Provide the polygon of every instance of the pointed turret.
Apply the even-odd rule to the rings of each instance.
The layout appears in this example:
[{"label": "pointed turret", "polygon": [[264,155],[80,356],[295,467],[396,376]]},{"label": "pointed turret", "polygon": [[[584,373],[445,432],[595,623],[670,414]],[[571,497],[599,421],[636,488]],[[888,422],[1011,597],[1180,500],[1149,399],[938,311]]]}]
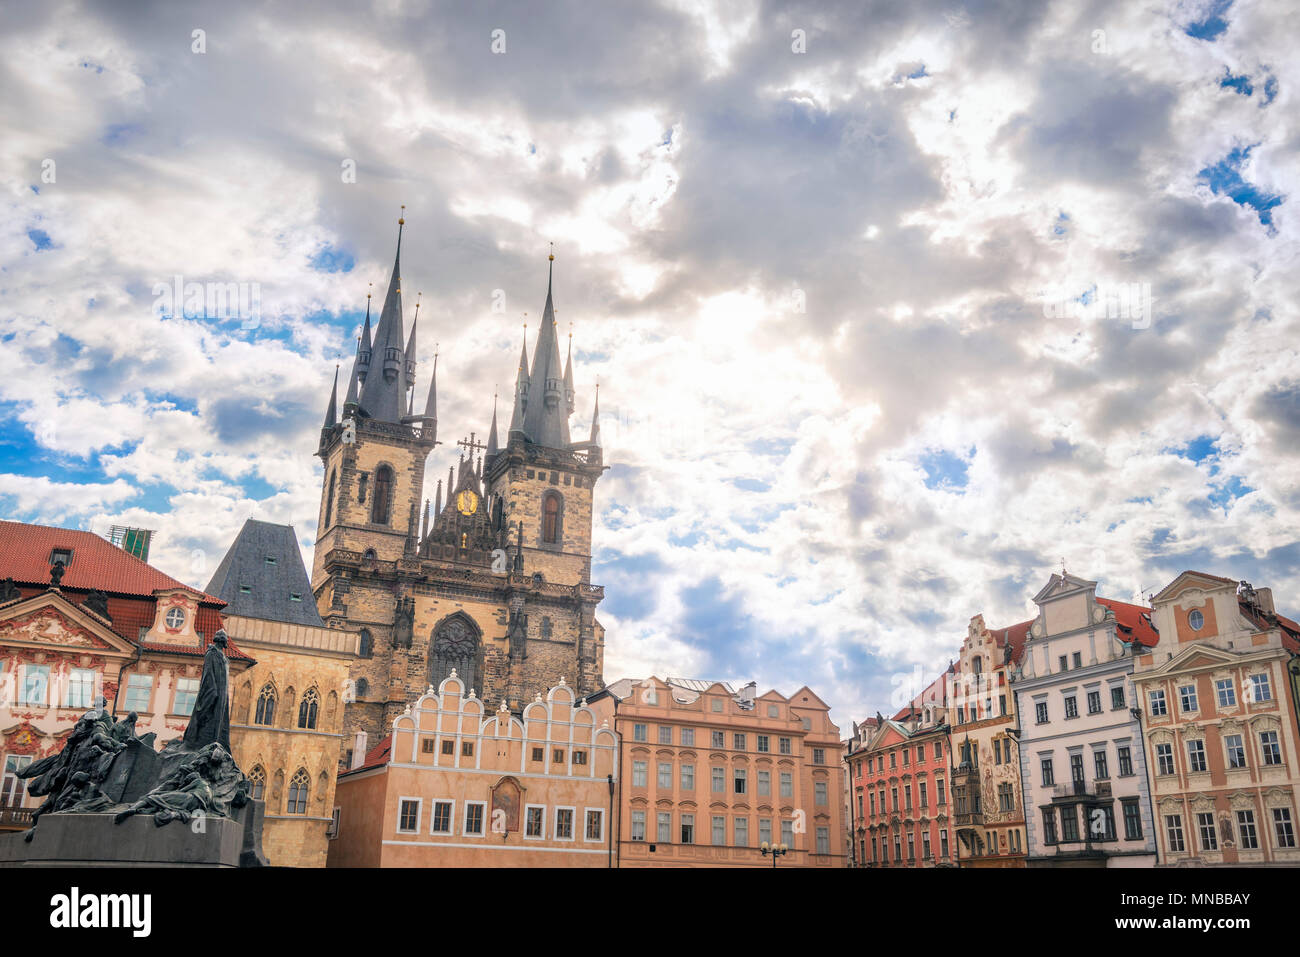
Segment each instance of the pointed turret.
[{"label": "pointed turret", "polygon": [[404,217],[399,219],[399,234],[393,269],[379,322],[374,334],[373,353],[360,396],[360,406],[363,414],[380,421],[398,423],[406,406],[406,367],[403,338],[403,321],[401,299],[400,248]]},{"label": "pointed turret", "polygon": [[440,515],[442,510],[442,481],[440,478],[437,483],[437,489],[435,499],[434,517],[435,517]]},{"label": "pointed turret", "polygon": [[[564,379],[558,352],[558,339],[554,314],[551,282],[554,258],[553,253],[549,258],[551,265],[548,271],[548,292],[535,350],[530,378],[530,400],[524,415],[523,432],[530,442],[549,448],[568,449],[569,443],[568,415],[564,395]],[[541,396],[535,394],[540,390]]]},{"label": "pointed turret", "polygon": [[494,403],[490,429],[486,451],[489,458],[494,455],[499,451],[499,447],[497,417],[497,395],[494,391]]},{"label": "pointed turret", "polygon": [[362,334],[359,344],[355,368],[355,377],[359,385],[364,384],[372,356],[372,337],[370,315],[372,292],[368,288],[366,314]]},{"label": "pointed turret", "polygon": [[596,389],[596,394],[589,439],[590,444],[596,448],[600,448],[600,425],[599,421],[600,417],[599,406],[599,385],[597,382]]},{"label": "pointed turret", "polygon": [[339,370],[339,365],[336,363],[336,369],[323,426],[324,430],[331,430],[337,423],[337,390]]},{"label": "pointed turret", "polygon": [[517,374],[514,403],[508,435],[508,439],[516,435],[524,437],[524,424],[527,407],[529,387],[528,358],[526,346],[527,325],[524,325],[524,337]]},{"label": "pointed turret", "polygon": [[435,346],[435,352],[433,370],[426,402],[424,417],[432,422],[436,428],[437,416],[437,371],[438,353]]},{"label": "pointed turret", "polygon": [[423,540],[428,538],[430,525],[430,503],[428,499],[426,499],[423,520],[423,527],[421,539]]},{"label": "pointed turret", "polygon": [[417,292],[417,301],[411,331],[404,350],[405,364],[405,383],[411,392],[407,407],[413,409],[414,390],[416,371],[416,335],[418,323],[418,317],[422,293]]},{"label": "pointed turret", "polygon": [[575,392],[572,371],[572,331],[568,337],[568,350],[566,356],[564,372],[564,385],[566,409],[568,414],[573,414],[575,410]]}]

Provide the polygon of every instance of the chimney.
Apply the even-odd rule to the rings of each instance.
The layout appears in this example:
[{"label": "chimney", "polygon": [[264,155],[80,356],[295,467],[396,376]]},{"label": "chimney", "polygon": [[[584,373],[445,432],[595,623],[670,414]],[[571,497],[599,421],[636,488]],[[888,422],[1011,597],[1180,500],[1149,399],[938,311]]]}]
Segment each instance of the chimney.
[{"label": "chimney", "polygon": [[361,766],[364,762],[367,751],[367,733],[363,730],[358,730],[355,734],[354,745],[351,769],[355,769]]},{"label": "chimney", "polygon": [[1264,611],[1275,614],[1275,610],[1271,588],[1261,588],[1255,589],[1255,595],[1259,607]]}]

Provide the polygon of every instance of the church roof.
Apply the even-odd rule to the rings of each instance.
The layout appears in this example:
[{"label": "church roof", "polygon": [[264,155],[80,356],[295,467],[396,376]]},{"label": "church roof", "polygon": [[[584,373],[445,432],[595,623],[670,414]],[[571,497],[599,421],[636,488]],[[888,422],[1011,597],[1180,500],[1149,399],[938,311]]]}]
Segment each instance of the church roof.
[{"label": "church roof", "polygon": [[[364,414],[376,420],[399,423],[407,408],[407,376],[401,294],[401,270],[400,263],[401,221],[399,221],[399,234],[396,254],[388,288],[377,327],[374,332],[373,349],[367,373],[361,391],[359,405]],[[384,375],[386,368],[392,368],[393,376]]]},{"label": "church roof", "polygon": [[536,342],[529,382],[527,407],[523,415],[522,430],[529,441],[548,448],[567,449],[570,444],[568,421],[568,405],[565,393],[565,379],[559,355],[558,336],[553,308],[551,275],[548,271],[548,287],[541,325]]},{"label": "church roof", "polygon": [[309,580],[293,527],[248,519],[223,558],[207,588],[227,603],[225,614],[316,627],[325,627],[316,607]]}]

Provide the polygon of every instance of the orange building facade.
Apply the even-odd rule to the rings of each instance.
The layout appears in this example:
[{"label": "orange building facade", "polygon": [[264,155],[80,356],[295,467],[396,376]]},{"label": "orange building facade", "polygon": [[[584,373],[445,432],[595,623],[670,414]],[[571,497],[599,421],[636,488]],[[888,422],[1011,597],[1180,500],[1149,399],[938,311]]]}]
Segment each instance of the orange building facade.
[{"label": "orange building facade", "polygon": [[1300,625],[1276,613],[1270,590],[1190,570],[1180,575],[1153,598],[1153,618],[1160,633],[1159,643],[1137,658],[1133,678],[1141,707],[1161,865],[1291,865],[1300,863],[1296,798],[1300,777],[1294,684],[1289,673],[1300,653]]},{"label": "orange building facade", "polygon": [[539,694],[516,716],[502,706],[494,711],[453,673],[435,691],[431,688],[392,722],[392,733],[355,768],[340,774],[335,792],[336,820],[327,860],[330,867],[614,867],[618,739],[595,710],[585,705],[563,679],[544,696]]},{"label": "orange building facade", "polygon": [[640,681],[624,679],[591,696],[592,708],[615,728],[622,742],[618,851],[619,867],[773,867],[773,859],[759,850],[762,844],[787,846],[787,852],[775,861],[778,867],[846,867],[842,751],[838,728],[829,719],[829,707],[806,686],[787,698],[773,690],[754,698],[752,683],[738,693],[722,682],[650,678]]}]

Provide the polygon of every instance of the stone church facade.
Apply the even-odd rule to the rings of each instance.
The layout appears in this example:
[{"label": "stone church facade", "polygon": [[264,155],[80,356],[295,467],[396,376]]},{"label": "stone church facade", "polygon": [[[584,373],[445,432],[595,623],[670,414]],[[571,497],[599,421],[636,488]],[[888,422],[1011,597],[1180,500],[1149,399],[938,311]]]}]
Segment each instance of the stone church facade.
[{"label": "stone church facade", "polygon": [[425,461],[437,443],[436,358],[422,412],[416,413],[416,314],[408,335],[402,313],[399,227],[398,251],[378,323],[372,330],[369,306],[340,415],[334,383],[317,453],[325,465],[311,588],[326,625],[360,633],[360,655],[353,664],[344,718],[345,749],[360,757],[410,704],[455,672],[480,698],[518,713],[536,694],[565,681],[582,697],[603,687],[604,630],[594,615],[604,590],[590,581],[593,492],[604,467],[599,441],[597,405],[588,441],[571,442],[568,423],[575,401],[571,357],[561,363],[550,284],[531,363],[524,343],[519,363],[510,424],[504,443],[500,441],[495,407],[486,445],[471,435],[460,442],[460,463],[436,483],[431,506]]}]

